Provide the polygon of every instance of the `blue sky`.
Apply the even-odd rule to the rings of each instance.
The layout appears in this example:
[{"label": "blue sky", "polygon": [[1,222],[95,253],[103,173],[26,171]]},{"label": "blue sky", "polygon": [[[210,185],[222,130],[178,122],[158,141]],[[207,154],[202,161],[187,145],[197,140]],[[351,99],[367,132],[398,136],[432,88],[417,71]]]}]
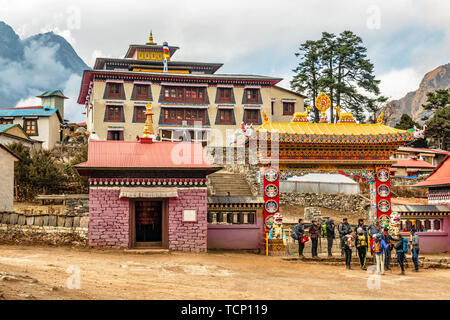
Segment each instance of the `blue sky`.
[{"label": "blue sky", "polygon": [[[377,78],[381,80],[382,94],[392,98],[402,98],[407,92],[417,89],[424,74],[440,65],[450,62],[450,1],[443,0],[349,1],[298,1],[290,0],[264,1],[248,0],[208,1],[204,0],[174,1],[109,1],[99,0],[68,2],[44,0],[32,1],[0,0],[0,19],[9,24],[23,37],[42,32],[52,31],[65,37],[89,66],[97,56],[123,57],[130,43],[145,43],[151,28],[157,43],[165,41],[180,47],[173,60],[223,62],[224,66],[217,72],[224,73],[247,73],[284,77],[283,86],[288,86],[297,62],[294,54],[301,42],[318,39],[323,31],[338,33],[344,30],[351,30],[362,38],[368,50],[368,56],[374,64]],[[70,94],[75,95],[78,88],[70,88]],[[71,85],[76,85],[76,81],[72,80]]]}]

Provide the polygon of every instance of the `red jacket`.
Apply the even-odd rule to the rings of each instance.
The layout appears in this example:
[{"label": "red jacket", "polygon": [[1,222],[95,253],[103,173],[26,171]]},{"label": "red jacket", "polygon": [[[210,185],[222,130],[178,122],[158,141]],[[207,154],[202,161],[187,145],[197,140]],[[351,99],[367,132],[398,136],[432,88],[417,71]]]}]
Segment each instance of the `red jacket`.
[{"label": "red jacket", "polygon": [[319,236],[319,230],[320,230],[318,225],[315,225],[313,223],[309,229],[309,233],[311,238],[318,238]]}]

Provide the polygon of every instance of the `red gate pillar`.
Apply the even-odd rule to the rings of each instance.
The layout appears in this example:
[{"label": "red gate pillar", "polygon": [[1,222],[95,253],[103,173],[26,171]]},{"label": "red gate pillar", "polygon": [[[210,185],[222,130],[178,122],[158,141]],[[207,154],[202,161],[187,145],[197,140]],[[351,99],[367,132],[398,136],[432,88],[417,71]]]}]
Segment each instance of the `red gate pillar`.
[{"label": "red gate pillar", "polygon": [[275,168],[272,167],[264,169],[264,190],[263,188],[264,196],[264,234],[267,234],[270,230],[274,221],[274,215],[279,212],[279,171]]},{"label": "red gate pillar", "polygon": [[385,165],[381,166],[375,166],[376,190],[376,206],[377,217],[382,227],[386,226],[389,222],[391,213],[391,184],[390,169],[390,165]]}]

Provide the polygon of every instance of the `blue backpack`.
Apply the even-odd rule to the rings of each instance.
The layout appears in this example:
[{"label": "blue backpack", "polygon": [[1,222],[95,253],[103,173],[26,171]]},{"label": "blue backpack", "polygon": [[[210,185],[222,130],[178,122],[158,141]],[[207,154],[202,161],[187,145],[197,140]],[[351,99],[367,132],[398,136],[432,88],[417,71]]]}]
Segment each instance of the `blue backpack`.
[{"label": "blue backpack", "polygon": [[409,252],[410,248],[409,247],[409,243],[407,238],[403,238],[403,252],[405,253]]}]

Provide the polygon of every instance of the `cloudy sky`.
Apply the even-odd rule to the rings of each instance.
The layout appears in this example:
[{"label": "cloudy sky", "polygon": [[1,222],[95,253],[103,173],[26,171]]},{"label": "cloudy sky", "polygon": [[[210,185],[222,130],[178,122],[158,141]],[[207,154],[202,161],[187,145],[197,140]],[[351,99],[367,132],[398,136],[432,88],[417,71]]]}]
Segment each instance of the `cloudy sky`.
[{"label": "cloudy sky", "polygon": [[156,42],[168,41],[170,45],[180,46],[180,50],[174,55],[174,60],[217,62],[225,63],[219,73],[246,73],[279,76],[284,78],[282,85],[287,87],[297,62],[294,54],[301,42],[318,39],[323,31],[338,33],[344,30],[351,30],[361,36],[368,49],[368,56],[375,65],[376,76],[381,80],[382,93],[392,98],[399,98],[417,88],[423,75],[437,66],[450,62],[450,1],[442,0],[349,1],[345,0],[315,1],[276,0],[268,1],[233,0],[221,1],[202,0],[176,1],[139,1],[135,0],[117,1],[45,1],[0,0],[0,19],[11,25],[22,38],[41,32],[53,31],[65,37],[88,65],[92,67],[95,57],[123,57],[130,43],[146,43],[151,28]]}]

